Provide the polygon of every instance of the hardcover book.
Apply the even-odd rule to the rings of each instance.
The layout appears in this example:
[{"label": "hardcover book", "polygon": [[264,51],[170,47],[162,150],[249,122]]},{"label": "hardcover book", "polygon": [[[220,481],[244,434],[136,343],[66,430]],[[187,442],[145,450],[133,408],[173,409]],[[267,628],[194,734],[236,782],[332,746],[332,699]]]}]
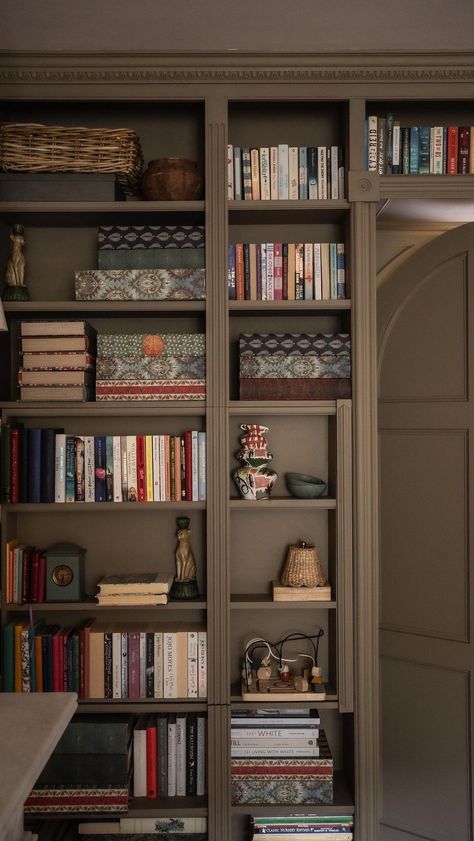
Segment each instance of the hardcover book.
[{"label": "hardcover book", "polygon": [[141,573],[118,575],[107,575],[98,582],[98,587],[101,595],[123,593],[169,593],[174,577],[161,573],[150,572],[152,573]]}]

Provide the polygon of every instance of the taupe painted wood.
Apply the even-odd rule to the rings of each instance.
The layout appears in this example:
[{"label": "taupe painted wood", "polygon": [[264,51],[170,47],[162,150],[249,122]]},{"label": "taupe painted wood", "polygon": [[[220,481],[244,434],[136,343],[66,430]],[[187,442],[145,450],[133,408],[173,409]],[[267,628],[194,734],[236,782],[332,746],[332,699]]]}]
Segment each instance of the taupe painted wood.
[{"label": "taupe painted wood", "polygon": [[379,750],[379,708],[378,695],[375,689],[378,685],[378,648],[376,631],[378,624],[378,530],[377,451],[376,440],[377,418],[376,367],[375,247],[375,204],[358,202],[352,206],[351,219],[353,306],[353,337],[354,485],[354,532],[355,666],[357,677],[355,692],[355,745],[357,820],[357,832],[364,841],[378,841],[379,778],[376,758]]},{"label": "taupe painted wood", "polygon": [[354,708],[354,670],[353,595],[353,557],[352,524],[353,509],[352,502],[352,414],[350,401],[338,401],[337,406],[337,478],[336,482],[337,492],[336,539],[337,569],[337,602],[338,606],[337,621],[338,654],[337,661],[339,706],[341,712],[352,712]]},{"label": "taupe painted wood", "polygon": [[473,430],[473,291],[474,225],[470,224],[443,235],[408,259],[379,290],[381,531],[381,621],[382,811],[381,838],[385,841],[416,838],[469,840],[472,832],[472,700],[470,690],[473,654],[470,631],[473,620],[473,570],[470,525],[473,519],[472,487],[473,463],[469,443]]}]

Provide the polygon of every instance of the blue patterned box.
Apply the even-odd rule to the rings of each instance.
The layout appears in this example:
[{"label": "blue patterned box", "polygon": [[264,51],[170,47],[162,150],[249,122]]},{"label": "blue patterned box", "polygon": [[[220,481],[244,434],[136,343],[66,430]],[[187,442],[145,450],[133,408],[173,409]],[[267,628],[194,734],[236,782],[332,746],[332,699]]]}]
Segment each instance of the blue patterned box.
[{"label": "blue patterned box", "polygon": [[141,269],[81,270],[75,272],[75,299],[81,301],[114,300],[205,300],[205,268],[180,268],[164,269]]}]

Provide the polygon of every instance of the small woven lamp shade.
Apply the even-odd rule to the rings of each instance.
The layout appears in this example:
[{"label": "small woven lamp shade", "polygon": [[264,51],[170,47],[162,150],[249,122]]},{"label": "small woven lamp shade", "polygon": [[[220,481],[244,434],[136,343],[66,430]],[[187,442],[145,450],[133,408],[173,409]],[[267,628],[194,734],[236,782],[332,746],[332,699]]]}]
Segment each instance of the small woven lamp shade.
[{"label": "small woven lamp shade", "polygon": [[307,544],[302,540],[298,544],[289,546],[288,553],[281,577],[281,584],[285,586],[296,587],[311,587],[324,586],[327,582],[316,547]]}]

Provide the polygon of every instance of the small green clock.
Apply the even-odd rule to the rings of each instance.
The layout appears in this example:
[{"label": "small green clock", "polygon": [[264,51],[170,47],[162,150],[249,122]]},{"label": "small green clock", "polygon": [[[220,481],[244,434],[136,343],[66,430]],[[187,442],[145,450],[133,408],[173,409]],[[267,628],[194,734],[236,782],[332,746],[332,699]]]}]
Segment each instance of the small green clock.
[{"label": "small green clock", "polygon": [[84,597],[84,567],[85,549],[74,544],[64,543],[55,545],[46,551],[46,602],[63,602],[82,601]]}]

